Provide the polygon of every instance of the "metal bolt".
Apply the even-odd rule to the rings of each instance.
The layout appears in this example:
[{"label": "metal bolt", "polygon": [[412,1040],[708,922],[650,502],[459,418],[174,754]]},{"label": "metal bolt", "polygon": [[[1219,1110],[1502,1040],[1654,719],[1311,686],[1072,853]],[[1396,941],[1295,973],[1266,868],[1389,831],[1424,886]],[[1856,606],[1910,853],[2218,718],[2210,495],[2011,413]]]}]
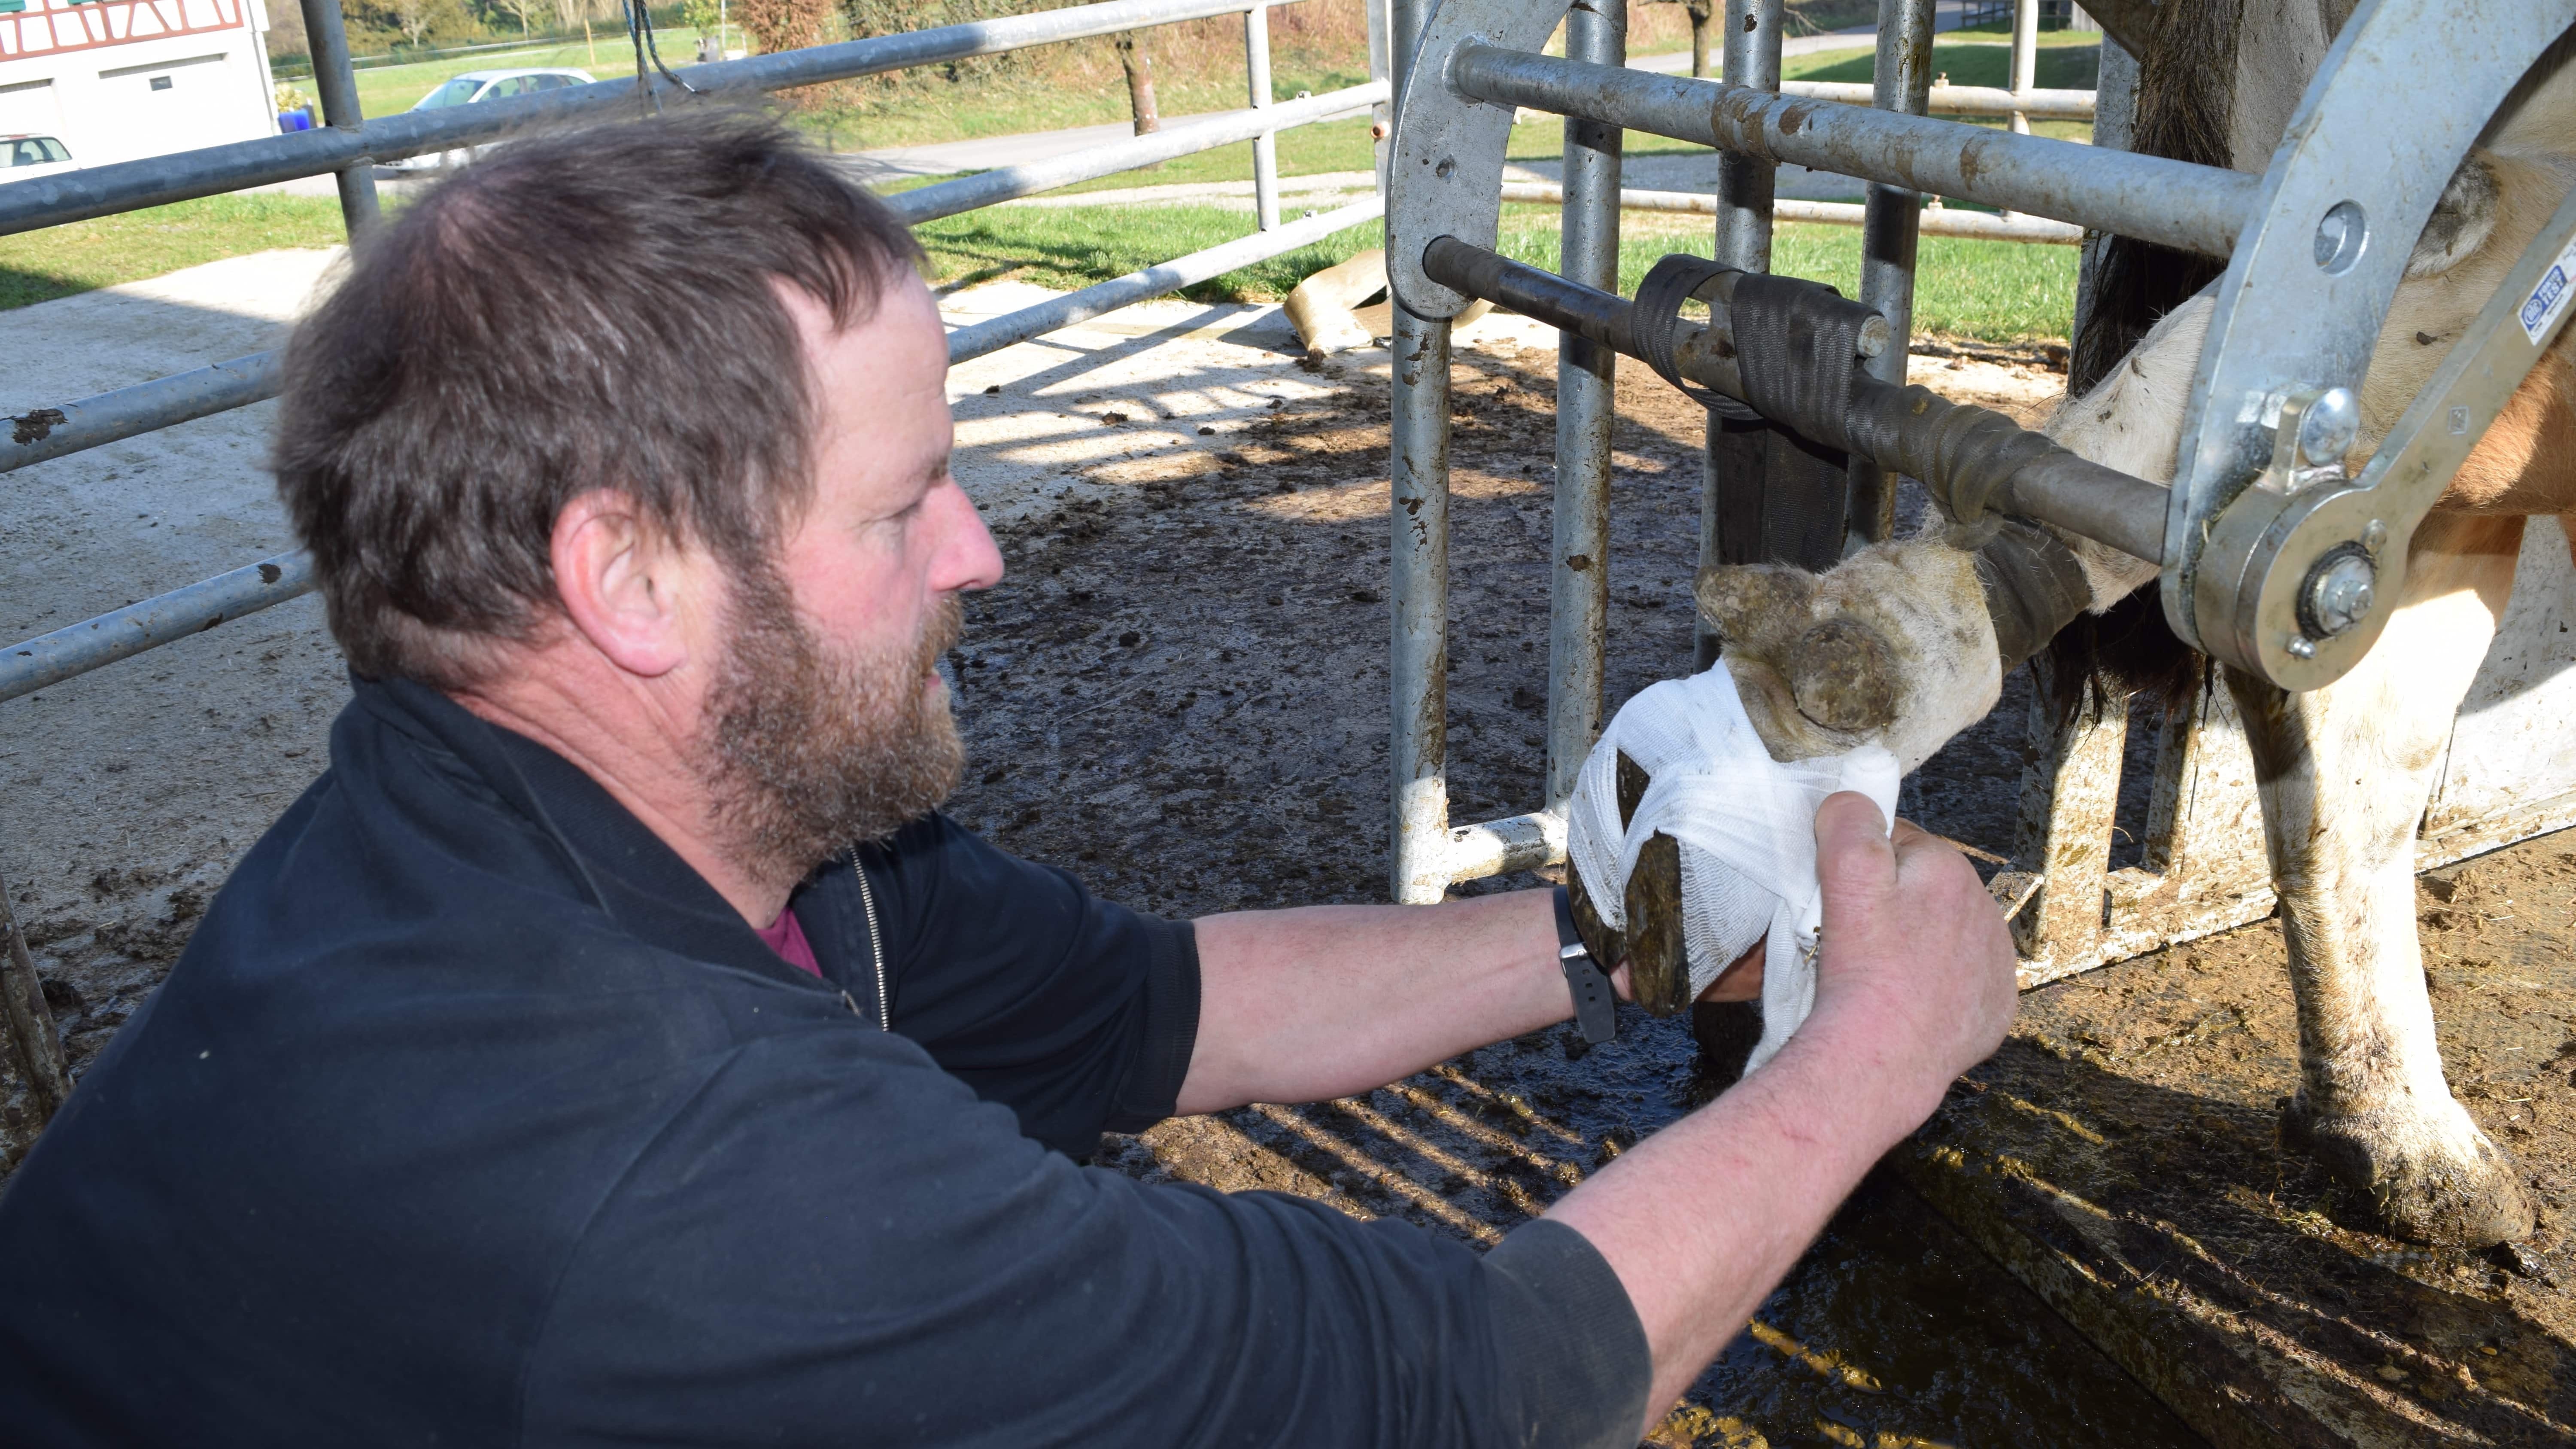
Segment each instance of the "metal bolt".
[{"label": "metal bolt", "polygon": [[2366,524],[2361,535],[2361,541],[2366,550],[2375,555],[2385,546],[2388,538],[2388,528],[2382,520],[2373,519]]},{"label": "metal bolt", "polygon": [[2288,640],[2285,646],[2286,651],[2295,657],[2303,660],[2312,659],[2316,653],[2315,644],[2303,636],[2293,635]]},{"label": "metal bolt", "polygon": [[2309,467],[2338,464],[2358,436],[2358,402],[2350,388],[2337,386],[2320,392],[2301,412],[2297,443],[2301,463]]},{"label": "metal bolt", "polygon": [[1890,342],[1891,334],[1889,325],[1882,315],[1872,315],[1864,320],[1859,329],[1856,342],[1858,354],[1865,358],[1876,358],[1884,354]]},{"label": "metal bolt", "polygon": [[2365,554],[2348,551],[2328,559],[2310,577],[2305,621],[2321,637],[2332,637],[2351,629],[2370,613],[2374,599],[2375,566]]}]

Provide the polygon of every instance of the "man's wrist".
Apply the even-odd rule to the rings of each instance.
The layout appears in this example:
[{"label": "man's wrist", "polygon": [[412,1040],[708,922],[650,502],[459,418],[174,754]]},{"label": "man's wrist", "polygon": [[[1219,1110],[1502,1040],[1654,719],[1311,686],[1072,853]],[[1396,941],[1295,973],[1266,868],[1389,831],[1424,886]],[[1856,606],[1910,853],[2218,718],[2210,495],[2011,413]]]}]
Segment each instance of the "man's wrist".
[{"label": "man's wrist", "polygon": [[1573,1003],[1576,1022],[1588,1043],[1599,1046],[1615,1039],[1617,995],[1608,976],[1612,964],[1594,961],[1575,923],[1568,887],[1559,885],[1551,893],[1560,964]]}]

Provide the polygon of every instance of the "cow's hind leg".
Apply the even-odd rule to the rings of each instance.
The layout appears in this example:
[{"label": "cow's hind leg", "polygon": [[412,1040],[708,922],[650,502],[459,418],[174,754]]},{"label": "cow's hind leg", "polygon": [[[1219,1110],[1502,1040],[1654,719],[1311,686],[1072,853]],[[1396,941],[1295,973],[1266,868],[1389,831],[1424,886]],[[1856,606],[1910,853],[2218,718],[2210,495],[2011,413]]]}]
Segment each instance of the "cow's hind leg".
[{"label": "cow's hind leg", "polygon": [[2522,520],[2435,514],[2416,534],[2404,597],[2385,634],[2356,670],[2324,689],[2296,696],[2231,671],[2229,679],[2252,745],[2297,1004],[2303,1080],[2284,1123],[2286,1136],[2368,1197],[2384,1227],[2405,1238],[2473,1246],[2520,1238],[2535,1221],[2511,1160],[2485,1136],[2451,1095],[2443,1073],[2417,940],[2414,843],[2452,721],[2492,638],[2511,585]]}]

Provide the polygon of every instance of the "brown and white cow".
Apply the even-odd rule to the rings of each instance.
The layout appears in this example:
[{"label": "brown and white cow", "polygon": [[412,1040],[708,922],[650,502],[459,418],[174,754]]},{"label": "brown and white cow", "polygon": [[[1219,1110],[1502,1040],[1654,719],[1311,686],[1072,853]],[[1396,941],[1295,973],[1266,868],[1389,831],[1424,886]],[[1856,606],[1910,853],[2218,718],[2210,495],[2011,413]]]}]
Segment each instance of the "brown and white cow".
[{"label": "brown and white cow", "polygon": [[[2523,1237],[2535,1220],[2513,1165],[2452,1098],[2443,1074],[2416,936],[2413,843],[2445,738],[2507,602],[2526,517],[2576,511],[2576,375],[2569,332],[2536,370],[2414,537],[2400,607],[2368,658],[2333,686],[2296,696],[2231,672],[2228,678],[2252,745],[2298,1008],[2303,1074],[2286,1133],[2374,1203],[2385,1227],[2410,1238],[2475,1245]],[[1757,727],[1775,756],[1795,759],[1879,740],[1910,769],[1996,704],[2003,670],[1971,558],[1935,532],[1871,548],[1810,581],[1772,568],[1710,569],[1699,581],[1700,608],[1723,637]],[[2576,179],[2576,68],[2563,41],[2498,113],[2416,249],[2369,368],[2354,466],[2368,457]],[[2258,172],[2266,163],[2351,0],[2163,0],[2141,72],[2138,149]],[[2046,430],[2081,455],[2157,482],[2171,480],[2191,378],[2211,313],[2208,265],[2124,243],[2107,259],[2103,308],[2077,347],[2076,396]],[[1871,682],[1896,708],[1883,728],[1847,732],[1819,723],[1818,695],[1850,684],[1818,677],[1823,654],[1847,669],[1850,651],[1801,648],[1824,625],[1878,634],[1891,678]],[[2072,537],[2100,615],[2154,580],[2157,566]]]}]

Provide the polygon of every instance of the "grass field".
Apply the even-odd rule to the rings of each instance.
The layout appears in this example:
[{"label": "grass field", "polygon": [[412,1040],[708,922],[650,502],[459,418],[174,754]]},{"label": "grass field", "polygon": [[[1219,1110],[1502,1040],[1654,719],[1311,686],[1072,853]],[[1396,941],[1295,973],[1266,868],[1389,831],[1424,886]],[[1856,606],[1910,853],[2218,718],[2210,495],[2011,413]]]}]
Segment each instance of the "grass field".
[{"label": "grass field", "polygon": [[[1250,229],[1247,215],[1211,207],[1158,207],[1127,210],[1114,226],[1090,209],[1003,208],[932,222],[920,228],[936,283],[951,288],[1006,278],[1062,290],[1079,287],[1239,237]],[[1916,329],[1995,342],[2064,337],[2072,306],[2077,257],[2073,248],[1929,237],[1920,246]],[[1354,228],[1312,246],[1242,269],[1187,290],[1184,295],[1200,301],[1275,301],[1311,272],[1379,243],[1376,227]],[[1861,240],[1856,228],[1784,224],[1775,239],[1775,270],[1828,282],[1851,294],[1856,292]],[[1704,219],[1629,217],[1622,236],[1621,291],[1631,293],[1654,260],[1674,251],[1709,253],[1709,225]],[[1559,219],[1552,209],[1513,206],[1505,211],[1499,250],[1518,259],[1552,269],[1558,262]]]},{"label": "grass field", "polygon": [[207,198],[0,238],[0,311],[154,276],[223,258],[281,247],[327,247],[345,239],[338,204],[331,199],[259,194]]}]

